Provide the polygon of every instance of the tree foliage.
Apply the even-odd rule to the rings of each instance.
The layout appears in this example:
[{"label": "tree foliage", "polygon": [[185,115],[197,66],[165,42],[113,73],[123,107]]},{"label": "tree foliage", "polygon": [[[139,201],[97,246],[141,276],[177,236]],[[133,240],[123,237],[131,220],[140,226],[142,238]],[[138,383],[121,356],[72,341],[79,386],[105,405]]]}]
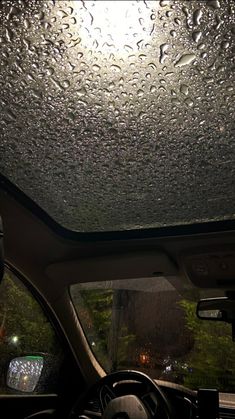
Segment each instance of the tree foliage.
[{"label": "tree foliage", "polygon": [[179,368],[186,362],[188,366],[184,371],[183,383],[188,387],[194,388],[206,387],[217,388],[221,391],[228,392],[235,392],[235,345],[231,337],[231,326],[225,323],[201,320],[196,317],[196,303],[190,301],[182,300],[180,304],[185,313],[186,326],[193,336],[194,342],[192,349],[182,363],[179,363]]},{"label": "tree foliage", "polygon": [[60,353],[60,346],[58,343],[58,339],[51,325],[44,314],[41,307],[37,301],[15,277],[11,273],[6,272],[2,283],[0,287],[0,386],[4,388],[5,378],[8,365],[11,359],[15,357],[27,354],[44,353],[56,355]]},{"label": "tree foliage", "polygon": [[102,366],[109,371],[113,370],[120,369],[128,364],[128,352],[130,345],[134,342],[135,338],[134,334],[129,333],[128,328],[122,320],[120,307],[123,291],[119,290],[115,291],[108,289],[106,290],[102,289],[100,290],[84,290],[80,292],[83,302],[79,299],[80,305],[77,309],[88,339],[92,346],[94,352]]}]

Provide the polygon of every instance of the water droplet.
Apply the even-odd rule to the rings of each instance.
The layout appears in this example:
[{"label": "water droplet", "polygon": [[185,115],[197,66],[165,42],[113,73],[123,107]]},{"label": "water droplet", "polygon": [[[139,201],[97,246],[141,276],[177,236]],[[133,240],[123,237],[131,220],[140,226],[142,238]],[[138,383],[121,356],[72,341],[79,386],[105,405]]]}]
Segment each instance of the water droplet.
[{"label": "water droplet", "polygon": [[194,42],[198,42],[200,39],[202,35],[202,32],[200,31],[194,31],[192,34],[192,38]]},{"label": "water droplet", "polygon": [[159,60],[161,64],[163,64],[168,55],[167,52],[166,52],[169,47],[169,44],[163,43],[165,44],[160,45],[160,56]]},{"label": "water droplet", "polygon": [[85,87],[81,87],[83,88],[77,90],[77,94],[80,98],[81,97],[87,94],[87,91]]},{"label": "water droplet", "polygon": [[156,65],[152,62],[147,65],[154,70],[156,70],[157,69]]},{"label": "water droplet", "polygon": [[146,54],[139,54],[139,58],[142,62],[143,61],[147,58]]},{"label": "water droplet", "polygon": [[229,43],[228,41],[223,41],[221,44],[221,48],[224,49],[228,49],[230,44]]},{"label": "water droplet", "polygon": [[25,18],[24,21],[24,26],[27,31],[30,27],[30,23],[29,19]]},{"label": "water droplet", "polygon": [[189,107],[193,107],[194,103],[192,99],[188,98],[189,99],[185,99],[185,104]]},{"label": "water droplet", "polygon": [[[87,102],[86,101],[82,99],[78,99],[77,102],[79,104],[86,107],[87,106]],[[94,105],[98,110],[100,107],[100,105],[96,104]]]},{"label": "water droplet", "polygon": [[95,71],[99,71],[101,68],[99,65],[95,64],[92,66],[92,69]]},{"label": "water droplet", "polygon": [[38,12],[40,13],[35,14],[35,18],[36,18],[41,21],[44,20],[45,16],[44,12],[42,11]]},{"label": "water droplet", "polygon": [[21,66],[19,62],[15,62],[15,66],[19,71],[21,73],[25,72],[24,71],[22,65]]},{"label": "water droplet", "polygon": [[54,68],[50,67],[46,68],[46,73],[48,76],[52,76],[54,73]]},{"label": "water droplet", "polygon": [[41,99],[42,98],[42,94],[39,90],[33,89],[32,89],[31,93],[33,97],[35,97],[37,99]]},{"label": "water droplet", "polygon": [[5,34],[6,32],[6,39],[8,42],[12,42],[14,36],[12,30],[8,28],[7,27]]},{"label": "water droplet", "polygon": [[61,91],[63,90],[61,85],[59,81],[53,78],[51,78],[52,81],[57,88]]},{"label": "water droplet", "polygon": [[118,72],[122,71],[121,70],[121,67],[115,64],[112,64],[110,67],[113,71]]},{"label": "water droplet", "polygon": [[170,33],[170,34],[174,39],[177,35],[177,34],[175,30],[171,30]]},{"label": "water droplet", "polygon": [[154,85],[153,84],[150,88],[150,92],[153,93],[157,92],[156,91],[156,86]]},{"label": "water droplet", "polygon": [[78,52],[77,54],[77,58],[80,59],[83,57],[83,53],[82,52]]},{"label": "water droplet", "polygon": [[200,43],[197,47],[198,50],[201,50],[206,48],[206,45],[204,43]]},{"label": "water droplet", "polygon": [[75,10],[71,7],[67,7],[69,8],[67,10],[70,15],[72,15],[74,11]]},{"label": "water droplet", "polygon": [[215,26],[214,24],[214,29],[217,30],[218,30],[223,23],[223,22],[218,15],[215,16],[216,24]]},{"label": "water droplet", "polygon": [[14,16],[20,15],[20,10],[15,6],[11,6],[10,10],[7,16],[7,19],[10,19]]},{"label": "water droplet", "polygon": [[183,12],[188,19],[189,16],[189,9],[187,7],[183,6],[182,9]]},{"label": "water droplet", "polygon": [[180,87],[180,92],[185,95],[188,95],[189,91],[189,87],[185,84],[182,84]]},{"label": "water droplet", "polygon": [[219,0],[207,0],[207,5],[213,8],[213,9],[217,9],[220,8],[220,4]]},{"label": "water droplet", "polygon": [[183,55],[182,55],[180,59],[175,63],[175,67],[180,67],[186,65],[187,65],[193,62],[196,58],[195,54],[185,54]]},{"label": "water droplet", "polygon": [[74,17],[73,17],[70,19],[70,23],[74,25],[77,24],[77,19]]},{"label": "water droplet", "polygon": [[209,67],[209,69],[213,71],[216,70],[216,61],[214,61]]},{"label": "water droplet", "polygon": [[12,111],[13,110],[7,109],[6,112],[6,116],[12,121],[16,120],[17,119],[16,116]]},{"label": "water droplet", "polygon": [[141,89],[140,88],[137,92],[137,94],[140,98],[141,97],[144,95],[144,91]]},{"label": "water droplet", "polygon": [[133,49],[130,45],[126,44],[125,46],[124,44],[124,49],[129,53],[133,51]]},{"label": "water droplet", "polygon": [[193,22],[195,26],[201,25],[200,24],[200,22],[203,14],[201,9],[197,9],[193,14]]},{"label": "water droplet", "polygon": [[148,116],[147,115],[145,112],[141,111],[138,115],[139,118],[142,119]]},{"label": "water droplet", "polygon": [[57,15],[61,18],[65,18],[69,15],[63,10],[61,8],[57,13]]},{"label": "water droplet", "polygon": [[70,83],[69,80],[63,80],[61,83],[62,88],[65,89],[66,89],[70,87]]},{"label": "water droplet", "polygon": [[174,97],[171,99],[171,103],[174,105],[180,105],[180,102],[178,98]]},{"label": "water droplet", "polygon": [[[35,81],[35,79],[33,75],[31,74],[33,73],[28,73],[26,74],[28,79],[31,81]],[[23,71],[22,70],[22,72],[23,72]]]},{"label": "water droplet", "polygon": [[160,6],[162,7],[169,6],[170,2],[170,0],[160,0]]},{"label": "water droplet", "polygon": [[181,20],[179,18],[175,18],[174,21],[177,25],[181,25]]},{"label": "water droplet", "polygon": [[69,24],[67,23],[63,23],[62,26],[63,30],[65,30],[69,28]]}]

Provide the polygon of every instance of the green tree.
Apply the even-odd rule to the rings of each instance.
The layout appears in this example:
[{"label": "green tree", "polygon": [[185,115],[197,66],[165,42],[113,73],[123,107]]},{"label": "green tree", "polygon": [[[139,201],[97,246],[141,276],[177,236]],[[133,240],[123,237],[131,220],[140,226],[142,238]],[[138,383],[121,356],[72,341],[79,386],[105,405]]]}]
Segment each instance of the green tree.
[{"label": "green tree", "polygon": [[43,312],[41,307],[35,299],[17,279],[11,273],[6,271],[0,287],[0,387],[5,388],[5,377],[8,365],[11,359],[15,357],[27,354],[42,353],[47,353],[59,356],[61,349],[54,331]]},{"label": "green tree", "polygon": [[76,295],[76,305],[78,313],[86,335],[91,345],[93,350],[99,361],[105,369],[109,371],[119,369],[128,365],[128,353],[130,346],[135,341],[135,336],[129,333],[128,328],[122,315],[123,303],[122,299],[125,294],[125,290],[98,289],[96,290],[84,290],[80,291],[80,297]]},{"label": "green tree", "polygon": [[188,368],[184,370],[184,384],[188,387],[194,388],[205,387],[217,388],[221,391],[235,392],[235,345],[231,337],[231,326],[225,323],[201,320],[196,317],[196,303],[189,301],[183,300],[179,303],[185,313],[186,326],[193,336],[194,344],[192,349],[184,360],[179,365],[179,370],[187,362]]}]

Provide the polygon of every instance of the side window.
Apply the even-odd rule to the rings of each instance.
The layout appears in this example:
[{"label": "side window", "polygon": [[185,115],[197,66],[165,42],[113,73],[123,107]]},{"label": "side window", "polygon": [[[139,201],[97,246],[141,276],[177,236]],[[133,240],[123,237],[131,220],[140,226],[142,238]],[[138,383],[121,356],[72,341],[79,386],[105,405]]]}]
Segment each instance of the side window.
[{"label": "side window", "polygon": [[6,269],[3,280],[0,286],[0,394],[19,394],[19,392],[46,394],[56,392],[59,370],[63,360],[63,352],[54,330],[44,313],[40,305],[22,283],[10,270]]}]

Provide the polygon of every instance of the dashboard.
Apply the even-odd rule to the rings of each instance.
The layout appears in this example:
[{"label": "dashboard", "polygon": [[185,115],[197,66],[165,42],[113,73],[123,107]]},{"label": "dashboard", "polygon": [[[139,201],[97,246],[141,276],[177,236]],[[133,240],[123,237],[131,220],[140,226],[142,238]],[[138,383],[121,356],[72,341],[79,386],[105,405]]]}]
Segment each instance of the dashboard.
[{"label": "dashboard", "polygon": [[[199,419],[198,398],[197,391],[193,391],[177,384],[155,380],[158,385],[169,401],[173,408],[175,417],[177,419]],[[142,400],[144,401],[145,406],[147,406],[150,413],[154,414],[153,410],[154,406],[152,400],[153,394],[144,392],[146,389],[141,382],[118,382],[115,391],[116,398],[126,394],[134,394]],[[82,411],[78,415],[75,408],[73,419],[96,419],[102,417],[100,399],[98,394],[90,393],[89,399],[86,402]],[[231,407],[220,405],[218,419],[235,419],[235,409]],[[166,413],[159,411],[157,417],[159,419],[166,419]]]},{"label": "dashboard", "polygon": [[[193,419],[198,417],[197,396],[197,392],[189,390],[181,386],[176,384],[163,382],[155,380],[157,384],[170,402],[173,408],[176,418],[185,419]],[[127,394],[134,394],[146,405],[153,418],[155,405],[154,394],[150,392],[146,393],[146,387],[140,382],[135,381],[128,382],[119,382],[115,387],[115,396],[120,397]],[[74,414],[74,418],[81,419],[95,419],[102,417],[100,399],[99,394],[90,394],[89,398],[85,403],[83,411],[79,415]],[[164,411],[160,409],[157,416],[160,419],[166,419],[167,417]],[[76,414],[76,408],[74,412]]]}]

